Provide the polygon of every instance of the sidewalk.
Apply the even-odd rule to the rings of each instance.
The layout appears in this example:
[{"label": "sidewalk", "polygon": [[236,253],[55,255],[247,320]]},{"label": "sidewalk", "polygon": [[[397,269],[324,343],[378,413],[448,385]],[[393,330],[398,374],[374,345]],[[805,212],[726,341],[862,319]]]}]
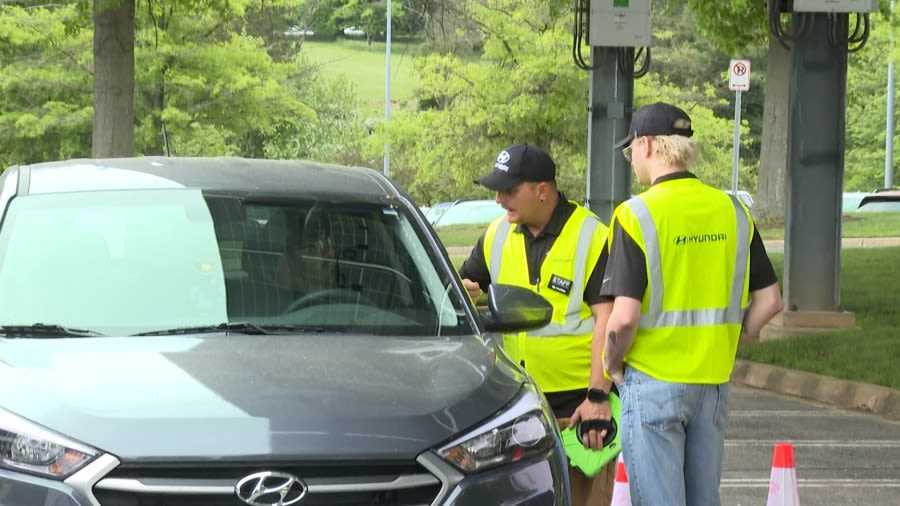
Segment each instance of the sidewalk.
[{"label": "sidewalk", "polygon": [[[842,248],[882,247],[887,247],[900,245],[900,237],[877,237],[863,238],[849,237],[847,238],[842,238]],[[782,251],[784,246],[784,239],[763,240],[765,246],[768,251]]]}]

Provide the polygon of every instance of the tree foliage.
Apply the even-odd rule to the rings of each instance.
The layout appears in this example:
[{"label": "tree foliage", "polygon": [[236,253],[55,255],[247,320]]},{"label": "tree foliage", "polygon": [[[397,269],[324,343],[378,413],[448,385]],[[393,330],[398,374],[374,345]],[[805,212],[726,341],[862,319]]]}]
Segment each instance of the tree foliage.
[{"label": "tree foliage", "polygon": [[[135,104],[135,140],[137,153],[191,155],[227,155],[313,158],[328,161],[357,161],[355,147],[363,130],[353,87],[346,80],[324,77],[299,54],[286,55],[278,62],[268,51],[271,47],[263,36],[248,34],[247,8],[265,3],[246,0],[218,2],[138,2],[136,25]],[[81,2],[50,6],[0,5],[0,91],[0,131],[5,133],[0,141],[0,161],[5,165],[91,155],[91,18]],[[290,0],[268,2],[282,9],[290,5]]]},{"label": "tree foliage", "polygon": [[[424,26],[435,38],[422,47],[432,50],[415,61],[421,85],[413,102],[393,111],[390,123],[364,126],[354,85],[343,77],[325,75],[303,57],[303,42],[284,36],[286,26],[334,27],[358,24],[366,8],[374,12],[385,3],[360,0],[138,0],[135,33],[135,141],[138,154],[218,155],[313,159],[380,167],[386,142],[390,149],[391,175],[423,203],[490,194],[471,180],[489,169],[498,150],[517,142],[534,142],[549,150],[558,163],[561,188],[578,201],[585,193],[588,75],[572,63],[572,15],[570,2],[559,0],[483,0],[433,2],[417,0],[393,3],[399,24],[412,31]],[[654,44],[649,74],[635,82],[635,106],[663,99],[679,104],[691,113],[703,155],[694,170],[715,186],[730,187],[734,95],[726,86],[728,60],[737,55],[753,60],[753,85],[743,100],[740,188],[753,188],[758,173],[762,99],[766,80],[765,11],[758,0],[723,2],[674,0],[654,5]],[[90,155],[92,106],[91,3],[86,0],[51,3],[25,0],[0,6],[0,161],[4,165]],[[886,61],[892,52],[886,18],[874,17],[869,45],[850,56],[847,105],[846,188],[867,190],[879,186],[883,175]]]},{"label": "tree foliage", "polygon": [[92,38],[82,11],[73,3],[54,8],[23,5],[0,5],[0,161],[4,167],[13,163],[84,156],[90,155],[92,115],[91,99],[93,82],[91,56]]},{"label": "tree foliage", "polygon": [[[888,20],[880,16],[871,16],[873,26],[868,43],[860,50],[851,54],[848,63],[845,165],[844,190],[849,191],[871,191],[884,185],[887,109],[887,83],[888,63],[891,46],[889,25]],[[894,139],[893,165],[895,168],[900,157],[896,152],[900,138],[895,130]]]},{"label": "tree foliage", "polygon": [[[562,3],[536,1],[522,2],[488,0],[469,3],[457,26],[477,27],[481,51],[478,57],[466,58],[445,50],[423,57],[417,62],[421,85],[418,95],[420,108],[393,114],[389,125],[376,136],[367,151],[374,161],[386,139],[390,146],[392,176],[423,202],[490,195],[486,190],[472,183],[473,178],[489,170],[498,151],[508,145],[521,142],[535,143],[547,149],[557,162],[560,185],[570,198],[584,199],[587,141],[588,74],[578,69],[571,59],[572,21]],[[690,69],[680,69],[681,83],[666,71],[679,66],[678,59],[662,59],[671,65],[636,82],[635,100],[637,106],[665,99],[687,108],[695,121],[698,139],[705,149],[696,170],[713,184],[730,187],[730,151],[733,127],[728,121],[715,116],[713,109],[724,105],[711,83],[697,81],[685,90]],[[755,173],[743,170],[748,185]]]}]

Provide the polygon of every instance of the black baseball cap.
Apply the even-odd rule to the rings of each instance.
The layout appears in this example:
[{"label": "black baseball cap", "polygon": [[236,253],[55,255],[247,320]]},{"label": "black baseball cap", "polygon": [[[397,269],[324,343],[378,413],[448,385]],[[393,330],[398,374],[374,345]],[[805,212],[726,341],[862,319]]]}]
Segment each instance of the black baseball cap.
[{"label": "black baseball cap", "polygon": [[630,144],[634,138],[642,136],[673,135],[678,135],[689,137],[693,135],[690,118],[685,111],[673,105],[659,102],[642,107],[634,113],[632,119],[627,136],[614,145],[614,149],[620,149]]},{"label": "black baseball cap", "polygon": [[526,181],[532,182],[555,181],[556,166],[550,156],[539,147],[525,143],[508,147],[499,153],[494,164],[491,172],[473,181],[495,191],[501,191],[506,190]]}]

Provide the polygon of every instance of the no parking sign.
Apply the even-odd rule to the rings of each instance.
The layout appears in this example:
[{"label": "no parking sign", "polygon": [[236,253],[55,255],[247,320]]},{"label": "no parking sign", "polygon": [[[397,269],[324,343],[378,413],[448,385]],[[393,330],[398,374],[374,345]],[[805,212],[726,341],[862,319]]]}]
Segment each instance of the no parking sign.
[{"label": "no parking sign", "polygon": [[729,69],[729,86],[730,90],[735,91],[735,118],[732,169],[732,191],[736,196],[738,189],[738,177],[740,134],[740,123],[741,95],[742,91],[748,91],[750,86],[750,61],[747,59],[731,59]]},{"label": "no parking sign", "polygon": [[750,86],[750,60],[742,59],[734,59],[730,61],[729,74],[729,89],[735,91],[748,91]]}]

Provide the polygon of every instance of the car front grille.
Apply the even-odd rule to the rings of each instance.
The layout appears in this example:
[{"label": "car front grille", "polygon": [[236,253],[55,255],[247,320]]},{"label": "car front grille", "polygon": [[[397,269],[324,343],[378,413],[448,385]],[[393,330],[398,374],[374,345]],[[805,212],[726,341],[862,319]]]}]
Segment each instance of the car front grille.
[{"label": "car front grille", "polygon": [[93,495],[102,506],[247,506],[235,493],[235,484],[243,478],[259,471],[277,471],[301,478],[308,488],[307,495],[297,503],[306,506],[360,506],[364,505],[403,506],[425,506],[433,503],[441,488],[441,481],[419,465],[368,464],[348,466],[279,466],[190,466],[168,467],[123,465],[113,470],[93,487]]}]

